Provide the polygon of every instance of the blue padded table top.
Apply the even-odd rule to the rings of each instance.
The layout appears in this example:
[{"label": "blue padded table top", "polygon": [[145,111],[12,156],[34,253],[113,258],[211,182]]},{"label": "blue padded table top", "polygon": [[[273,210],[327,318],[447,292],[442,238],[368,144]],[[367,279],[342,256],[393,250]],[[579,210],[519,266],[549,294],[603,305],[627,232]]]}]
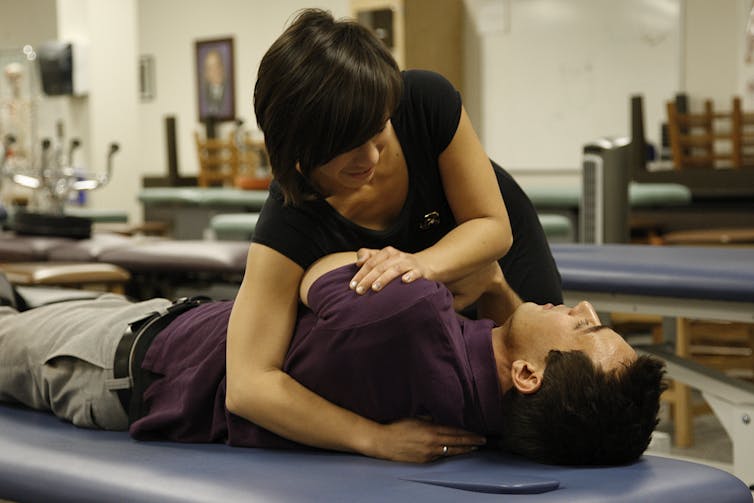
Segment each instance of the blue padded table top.
[{"label": "blue padded table top", "polygon": [[649,296],[744,302],[754,302],[754,248],[648,246],[644,245],[609,245],[553,244],[551,248],[563,281],[564,290],[591,292],[633,294]]},{"label": "blue padded table top", "polygon": [[[198,502],[202,501],[327,502],[441,502],[528,501],[623,502],[627,501],[742,502],[751,503],[751,493],[741,481],[724,471],[698,464],[647,455],[630,466],[585,468],[539,465],[506,455],[488,452],[422,465],[395,463],[351,455],[318,451],[279,451],[208,445],[133,441],[126,433],[79,429],[48,414],[2,404],[0,408],[0,498],[24,501],[121,501]],[[430,475],[434,478],[461,473],[472,472],[510,481],[540,478],[558,481],[560,487],[549,492],[525,495],[480,493],[404,480]]]}]

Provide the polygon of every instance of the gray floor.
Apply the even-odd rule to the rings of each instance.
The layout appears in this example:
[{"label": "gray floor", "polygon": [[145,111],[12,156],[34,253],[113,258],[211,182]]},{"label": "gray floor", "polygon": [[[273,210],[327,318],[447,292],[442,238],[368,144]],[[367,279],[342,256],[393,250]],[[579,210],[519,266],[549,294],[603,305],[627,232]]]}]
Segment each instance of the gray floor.
[{"label": "gray floor", "polygon": [[[687,448],[679,448],[672,445],[673,425],[667,408],[664,404],[660,416],[660,421],[657,430],[668,434],[670,438],[669,454],[681,457],[695,458],[707,461],[711,463],[732,464],[732,443],[716,416],[712,413],[699,415],[694,418],[694,442],[692,446]],[[698,396],[694,396],[695,402],[702,399]]]},{"label": "gray floor", "polygon": [[[711,413],[696,416],[693,421],[694,431],[694,442],[692,446],[687,448],[681,448],[673,446],[673,425],[669,415],[667,405],[663,405],[660,414],[660,419],[653,442],[647,452],[649,454],[664,456],[706,464],[733,473],[732,442],[719,421],[715,415]],[[699,394],[695,394],[694,400],[702,400]],[[754,491],[752,491],[752,500],[754,503]]]}]

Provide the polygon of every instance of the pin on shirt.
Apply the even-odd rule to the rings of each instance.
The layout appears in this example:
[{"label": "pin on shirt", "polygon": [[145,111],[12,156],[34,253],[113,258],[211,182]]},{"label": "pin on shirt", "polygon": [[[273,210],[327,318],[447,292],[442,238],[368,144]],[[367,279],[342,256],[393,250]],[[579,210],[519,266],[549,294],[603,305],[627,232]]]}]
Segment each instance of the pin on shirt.
[{"label": "pin on shirt", "polygon": [[425,214],[419,226],[420,230],[426,230],[430,228],[439,224],[440,222],[440,215],[438,211],[432,211],[426,214]]}]

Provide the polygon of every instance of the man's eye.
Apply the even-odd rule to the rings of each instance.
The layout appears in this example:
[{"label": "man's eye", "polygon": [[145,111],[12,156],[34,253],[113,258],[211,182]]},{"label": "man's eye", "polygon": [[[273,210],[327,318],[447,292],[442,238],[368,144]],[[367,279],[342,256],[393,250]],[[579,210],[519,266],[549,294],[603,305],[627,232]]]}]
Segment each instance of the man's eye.
[{"label": "man's eye", "polygon": [[588,319],[582,319],[576,324],[575,329],[580,329],[589,326],[590,323]]}]

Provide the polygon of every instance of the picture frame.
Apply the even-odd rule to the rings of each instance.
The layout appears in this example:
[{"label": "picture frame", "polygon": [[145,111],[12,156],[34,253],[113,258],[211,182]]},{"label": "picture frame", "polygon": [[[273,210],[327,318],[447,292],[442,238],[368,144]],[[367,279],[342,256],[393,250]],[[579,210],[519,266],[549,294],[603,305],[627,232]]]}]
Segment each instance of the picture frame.
[{"label": "picture frame", "polygon": [[231,121],[236,119],[235,108],[234,48],[233,38],[220,38],[208,40],[199,40],[195,42],[195,61],[197,92],[198,116],[200,122],[214,122]]}]

